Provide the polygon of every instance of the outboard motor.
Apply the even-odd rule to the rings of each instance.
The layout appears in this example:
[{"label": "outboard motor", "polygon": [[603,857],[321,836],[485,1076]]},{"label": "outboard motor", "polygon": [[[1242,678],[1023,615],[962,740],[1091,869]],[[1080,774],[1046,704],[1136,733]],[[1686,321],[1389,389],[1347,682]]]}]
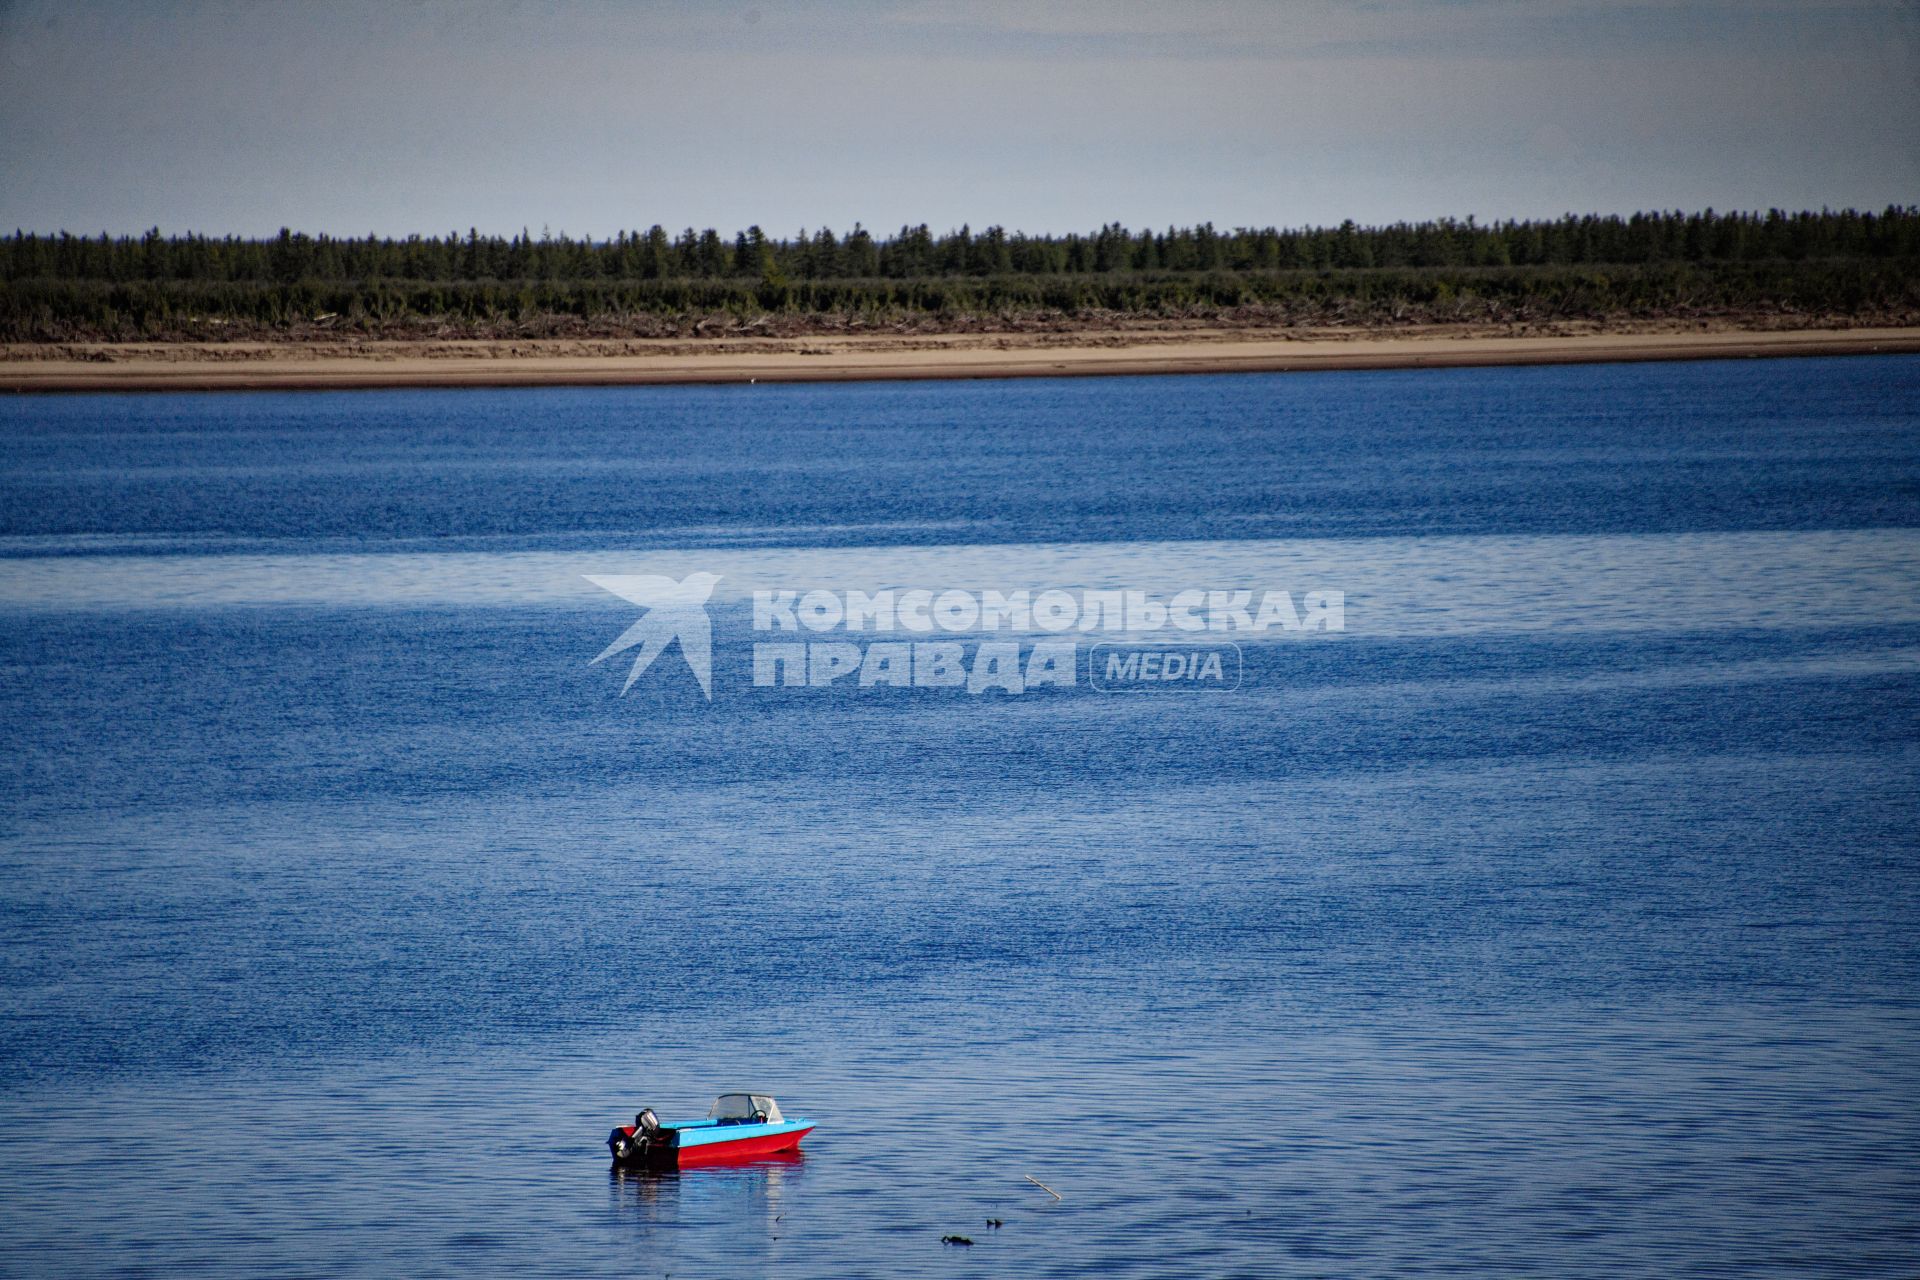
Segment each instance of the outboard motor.
[{"label": "outboard motor", "polygon": [[637,1114],[633,1126],[616,1128],[609,1134],[608,1145],[615,1163],[642,1162],[661,1147],[664,1134],[655,1112],[649,1106]]}]

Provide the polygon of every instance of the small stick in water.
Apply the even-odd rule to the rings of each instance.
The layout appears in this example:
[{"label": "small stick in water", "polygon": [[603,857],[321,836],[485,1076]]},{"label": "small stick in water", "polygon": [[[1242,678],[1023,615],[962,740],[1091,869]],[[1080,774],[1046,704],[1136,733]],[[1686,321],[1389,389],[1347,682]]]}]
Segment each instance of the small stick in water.
[{"label": "small stick in water", "polygon": [[1047,1192],[1057,1201],[1063,1200],[1062,1196],[1044,1183],[1035,1178],[1030,1175],[1023,1175],[1026,1179]]}]

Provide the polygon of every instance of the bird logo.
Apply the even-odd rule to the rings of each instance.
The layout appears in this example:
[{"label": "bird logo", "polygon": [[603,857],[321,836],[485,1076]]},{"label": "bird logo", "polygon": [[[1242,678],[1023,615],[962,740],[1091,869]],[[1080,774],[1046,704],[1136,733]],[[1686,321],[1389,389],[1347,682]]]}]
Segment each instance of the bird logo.
[{"label": "bird logo", "polygon": [[595,585],[649,610],[588,664],[593,665],[635,646],[640,646],[621,692],[625,694],[661,653],[677,639],[682,653],[707,699],[711,702],[711,622],[705,607],[721,576],[697,571],[678,581],[659,575],[606,576],[584,575]]}]

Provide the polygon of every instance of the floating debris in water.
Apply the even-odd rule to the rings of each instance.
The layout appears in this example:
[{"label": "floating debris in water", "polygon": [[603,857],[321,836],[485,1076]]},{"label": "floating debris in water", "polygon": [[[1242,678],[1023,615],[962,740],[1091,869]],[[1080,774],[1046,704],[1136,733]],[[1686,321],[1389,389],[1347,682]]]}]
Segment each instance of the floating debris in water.
[{"label": "floating debris in water", "polygon": [[948,1235],[942,1237],[942,1243],[946,1245],[971,1246],[975,1243],[968,1237],[957,1235]]}]

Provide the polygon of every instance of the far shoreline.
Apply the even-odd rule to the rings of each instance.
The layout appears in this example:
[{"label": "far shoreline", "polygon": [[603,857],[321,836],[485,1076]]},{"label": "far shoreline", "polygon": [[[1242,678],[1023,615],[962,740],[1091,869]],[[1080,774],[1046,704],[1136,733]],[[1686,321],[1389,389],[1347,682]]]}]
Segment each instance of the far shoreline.
[{"label": "far shoreline", "polygon": [[492,388],[943,380],[1521,366],[1625,362],[1920,353],[1920,327],[1828,329],[1630,329],[1535,333],[1436,326],[1423,329],[1324,331],[1219,329],[675,339],[312,340],[299,342],[22,344],[0,348],[0,392],[43,392],[385,389],[432,387]]}]

